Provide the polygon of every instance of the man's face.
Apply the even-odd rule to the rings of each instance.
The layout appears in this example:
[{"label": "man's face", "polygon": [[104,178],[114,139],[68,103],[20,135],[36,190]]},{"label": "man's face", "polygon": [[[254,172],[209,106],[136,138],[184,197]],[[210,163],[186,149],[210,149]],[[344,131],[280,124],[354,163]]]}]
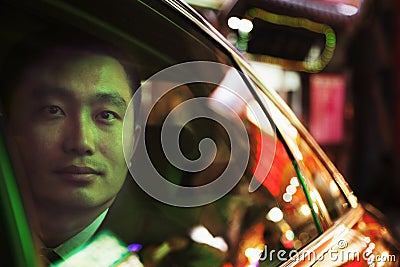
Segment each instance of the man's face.
[{"label": "man's face", "polygon": [[110,57],[97,55],[75,55],[68,57],[60,57],[56,60],[50,59],[36,65],[25,73],[13,96],[10,109],[10,133],[15,141],[18,156],[35,202],[41,206],[56,207],[75,210],[104,206],[108,206],[120,189],[125,179],[127,172],[122,146],[122,134],[123,118],[131,96],[131,91],[123,68],[118,61]]}]

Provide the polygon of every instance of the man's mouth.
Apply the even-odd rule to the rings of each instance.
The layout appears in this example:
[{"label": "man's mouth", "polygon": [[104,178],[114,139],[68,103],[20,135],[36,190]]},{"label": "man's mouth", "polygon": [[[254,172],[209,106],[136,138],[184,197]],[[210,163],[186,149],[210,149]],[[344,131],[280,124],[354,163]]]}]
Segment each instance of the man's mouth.
[{"label": "man's mouth", "polygon": [[88,166],[87,166],[68,165],[70,166],[63,167],[54,171],[57,174],[61,176],[65,179],[69,181],[83,183],[91,182],[99,176],[102,176],[104,173],[93,168]]},{"label": "man's mouth", "polygon": [[89,174],[100,175],[103,173],[90,167],[85,166],[81,166],[71,165],[59,169],[54,172],[58,173],[75,174]]}]

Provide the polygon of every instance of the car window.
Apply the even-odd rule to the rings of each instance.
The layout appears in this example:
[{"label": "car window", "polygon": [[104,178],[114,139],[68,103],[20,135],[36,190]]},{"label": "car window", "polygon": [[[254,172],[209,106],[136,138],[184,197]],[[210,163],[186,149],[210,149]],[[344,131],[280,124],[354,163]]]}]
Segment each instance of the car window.
[{"label": "car window", "polygon": [[[158,102],[147,121],[146,147],[154,166],[162,176],[179,185],[192,186],[205,185],[222,178],[223,172],[233,167],[231,179],[240,179],[235,187],[226,196],[200,208],[182,208],[170,207],[156,202],[149,210],[158,210],[160,220],[166,220],[161,230],[158,222],[151,223],[157,230],[140,231],[145,241],[149,240],[154,233],[153,245],[162,242],[161,237],[171,235],[177,239],[186,237],[186,242],[200,243],[205,252],[218,251],[222,254],[220,258],[215,257],[213,265],[219,265],[226,261],[235,262],[235,266],[243,266],[253,261],[258,261],[257,257],[265,249],[282,249],[288,252],[293,249],[299,249],[317,236],[318,232],[310,213],[304,193],[298,185],[296,173],[283,145],[275,135],[265,116],[253,113],[262,111],[243,83],[238,80],[234,84],[242,84],[237,90],[241,97],[246,97],[246,101],[233,95],[222,86],[205,86],[199,85],[174,89]],[[187,124],[181,124],[178,112],[172,126],[181,129],[181,148],[188,158],[198,158],[200,154],[197,147],[201,139],[210,138],[216,142],[217,151],[213,162],[205,170],[198,172],[185,171],[172,165],[162,153],[160,139],[165,117],[170,114],[176,106],[195,99],[194,94],[200,91],[210,105],[198,106],[200,110],[196,110],[194,105],[183,113],[187,116],[195,116],[196,112],[206,114],[214,120],[200,119],[194,120]],[[151,179],[148,169],[143,168],[147,163],[143,161],[143,153],[139,152],[132,162],[139,176]],[[197,237],[202,232],[207,232],[215,238],[221,238],[221,244]],[[246,148],[250,152],[245,166],[241,164],[243,158],[235,153],[245,153]],[[272,264],[279,262],[275,254],[263,260]],[[295,201],[289,202],[285,200],[287,188],[291,183],[290,195]],[[244,125],[246,133],[245,138],[240,138],[240,124]],[[186,250],[176,252],[192,255],[191,246],[187,245]],[[252,180],[258,187],[254,192],[248,192]],[[177,260],[172,255],[165,257],[165,262]],[[223,105],[212,104],[219,96]],[[190,260],[183,256],[181,264],[188,264]],[[223,106],[227,103],[231,104],[231,110]],[[235,152],[235,146],[241,146],[239,152]],[[173,196],[183,198],[178,191]],[[238,118],[231,112],[238,112]],[[249,147],[245,146],[248,137]],[[145,216],[139,216],[146,222]],[[230,75],[229,70],[225,77]],[[187,120],[182,118],[183,123]],[[151,212],[149,216],[154,216]]]},{"label": "car window", "polygon": [[312,181],[315,188],[315,198],[321,198],[329,215],[329,219],[332,223],[348,210],[348,202],[344,198],[342,193],[335,181],[333,180],[331,175],[312,151],[308,144],[303,139],[299,139],[299,148],[303,153],[304,159],[303,157],[304,170],[305,176]]},{"label": "car window", "polygon": [[[12,2],[1,9],[2,45],[1,53],[2,80],[7,80],[9,72],[7,63],[21,46],[41,45],[47,37],[43,35],[66,31],[75,32],[105,41],[118,48],[125,57],[123,65],[132,67],[132,74],[128,71],[127,76],[139,76],[142,85],[128,106],[128,111],[135,106],[135,97],[140,100],[140,113],[141,132],[135,151],[130,151],[132,144],[131,122],[126,120],[124,126],[124,151],[129,171],[129,176],[107,213],[104,221],[90,244],[101,248],[97,255],[107,258],[131,260],[125,253],[135,252],[145,266],[245,266],[259,262],[264,266],[273,266],[289,258],[289,251],[300,249],[317,237],[320,232],[310,209],[306,194],[301,188],[297,171],[294,167],[285,140],[275,127],[275,118],[260,100],[234,61],[221,45],[212,40],[195,25],[161,1],[122,1],[118,4],[102,2],[96,3],[96,8],[88,1],[50,1],[45,4],[36,3],[21,7]],[[299,150],[305,150],[310,159],[304,157],[303,173],[310,186],[316,188],[313,200],[326,210],[332,220],[343,212],[344,199],[323,184],[332,179],[303,141]],[[65,255],[65,266],[88,258],[84,252],[93,254],[93,246],[87,245]],[[114,114],[102,114],[101,121],[113,119]],[[61,112],[53,107],[45,111],[58,116]],[[265,253],[282,249],[286,256]],[[30,53],[18,54],[18,64]],[[16,172],[21,173],[18,163],[14,162]],[[113,139],[103,142],[114,143]],[[20,190],[25,193],[25,186]]]},{"label": "car window", "polygon": [[349,204],[344,197],[342,192],[337,183],[333,178],[332,171],[330,173],[327,167],[322,163],[320,158],[314,150],[300,133],[289,119],[283,115],[282,111],[273,104],[271,98],[268,98],[266,94],[260,93],[261,98],[263,99],[270,109],[269,110],[276,123],[278,129],[282,129],[282,133],[285,141],[294,158],[297,162],[299,170],[307,186],[312,201],[316,207],[315,209],[319,215],[325,228],[330,227],[336,219],[337,219],[348,210]]},{"label": "car window", "polygon": [[35,249],[33,245],[33,237],[31,234],[22,202],[20,198],[19,191],[13,175],[11,164],[9,160],[4,138],[1,134],[0,141],[0,155],[1,160],[0,169],[0,221],[0,235],[2,238],[0,245],[0,254],[2,264],[9,266],[23,266],[28,264],[32,266],[39,266],[35,256]]}]

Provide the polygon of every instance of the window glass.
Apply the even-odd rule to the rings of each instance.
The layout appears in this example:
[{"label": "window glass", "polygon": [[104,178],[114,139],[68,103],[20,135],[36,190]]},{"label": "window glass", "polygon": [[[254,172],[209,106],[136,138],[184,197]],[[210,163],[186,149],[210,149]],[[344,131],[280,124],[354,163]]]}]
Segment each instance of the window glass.
[{"label": "window glass", "polygon": [[344,212],[348,210],[348,204],[338,186],[326,168],[317,157],[305,141],[304,139],[300,138],[298,142],[299,148],[303,153],[303,160],[305,176],[312,180],[316,190],[317,190],[315,198],[320,197],[325,205],[331,221],[334,221],[340,217]]},{"label": "window glass", "polygon": [[[264,106],[260,105],[231,59],[220,46],[164,3],[157,1],[122,1],[118,3],[96,2],[96,8],[88,1],[49,1],[46,5],[34,4],[21,7],[10,4],[1,9],[2,53],[1,57],[3,89],[28,88],[32,96],[21,94],[24,105],[16,105],[12,93],[2,95],[8,100],[2,104],[26,120],[16,126],[17,134],[5,123],[5,131],[10,131],[10,149],[33,231],[39,230],[39,239],[51,230],[58,233],[57,237],[38,242],[38,255],[53,249],[65,259],[65,266],[100,257],[104,260],[126,262],[139,260],[146,266],[245,266],[258,262],[263,266],[273,266],[288,258],[291,250],[300,249],[316,237],[318,232],[305,196],[284,144],[277,135]],[[129,172],[125,182],[116,171],[111,181],[121,183],[121,191],[111,183],[94,188],[91,176],[104,177],[121,165],[120,159],[128,161]],[[62,236],[61,226],[70,216],[85,215],[74,235]],[[331,179],[318,163],[306,175],[308,181],[320,179],[327,181]],[[326,193],[320,193],[329,213],[340,213],[340,209]],[[139,78],[142,85],[133,98],[133,102],[126,101],[127,87],[135,87],[135,78]],[[43,195],[46,211],[54,209],[57,218],[44,216],[38,201]],[[122,122],[121,108],[124,104],[136,118]],[[77,236],[74,240],[83,245],[69,249],[62,245]],[[53,186],[59,178],[67,188],[58,192]],[[52,162],[61,159],[75,166],[53,166]],[[83,88],[78,95],[64,93],[69,88]],[[74,47],[73,53],[57,42],[61,40]],[[67,207],[76,209],[64,217],[58,217]],[[118,195],[107,206],[110,189]],[[62,97],[45,95],[53,90],[63,92]],[[57,151],[46,152],[54,139]],[[125,159],[116,151],[124,146]],[[55,179],[40,187],[47,176]],[[87,213],[101,210],[89,219]],[[93,89],[96,93],[95,99],[89,97]],[[273,251],[283,250],[280,258]],[[72,198],[85,195],[80,202]],[[27,153],[22,146],[34,148]],[[65,197],[67,205],[56,196]],[[96,109],[106,103],[107,109]],[[100,152],[101,160],[93,161]],[[139,104],[140,99],[140,114],[135,109]],[[68,37],[74,35],[78,42]],[[48,138],[38,138],[45,133]],[[135,128],[139,122],[142,129]],[[136,145],[136,151],[129,150]]]},{"label": "window glass", "polygon": [[286,142],[298,164],[299,169],[304,179],[309,191],[311,199],[319,216],[324,227],[327,228],[331,226],[333,222],[348,210],[348,203],[345,199],[339,187],[328,170],[326,166],[324,166],[316,154],[299,132],[294,126],[269,99],[266,95],[260,93],[261,98],[264,100],[266,105],[270,108],[270,112],[279,130],[280,128]]},{"label": "window glass", "polygon": [[[188,186],[201,186],[219,179],[227,169],[234,167],[233,175],[241,174],[243,157],[236,156],[235,147],[240,144],[239,153],[245,154],[247,149],[250,153],[243,175],[230,177],[241,179],[229,194],[220,199],[201,208],[184,209],[171,207],[152,201],[146,201],[147,205],[152,203],[156,206],[145,210],[159,210],[158,222],[154,222],[156,230],[140,231],[140,239],[152,241],[153,245],[163,241],[162,236],[171,235],[173,240],[187,237],[186,242],[194,242],[193,247],[189,245],[176,253],[182,257],[181,264],[187,264],[191,261],[186,256],[196,254],[197,250],[201,249],[208,253],[219,251],[219,257],[212,257],[208,260],[214,259],[213,265],[219,266],[225,261],[235,263],[234,266],[246,266],[251,262],[261,260],[265,266],[274,265],[288,257],[291,250],[300,248],[317,236],[317,231],[304,194],[299,185],[295,171],[283,145],[274,132],[262,110],[238,76],[235,82],[225,80],[234,78],[230,72],[235,70],[228,67],[220,86],[200,84],[180,87],[171,91],[158,101],[151,112],[146,127],[146,148],[154,165],[160,174],[176,184]],[[217,152],[213,161],[205,170],[197,172],[184,171],[172,165],[162,153],[161,132],[167,116],[171,114],[176,107],[188,101],[196,99],[195,94],[206,96],[206,105],[191,105],[189,110],[177,113],[172,126],[181,129],[182,153],[186,154],[188,158],[197,159],[200,155],[198,148],[200,141],[205,138],[211,138],[216,144]],[[138,173],[147,179],[151,179],[143,161],[143,153],[139,152],[132,162]],[[187,123],[184,117],[189,115],[195,117],[196,113],[209,115],[208,119],[201,118]],[[264,251],[281,250],[285,252],[285,257],[279,258],[275,253],[260,255]],[[225,88],[225,84],[235,84],[239,98]],[[209,232],[213,240],[198,239],[198,234]],[[180,257],[170,255],[165,257],[165,262],[171,264]],[[241,125],[245,126],[246,135],[242,140],[239,132]],[[254,192],[249,192],[251,181],[258,187]],[[143,90],[143,93],[158,92],[154,90]],[[166,221],[161,229],[159,224],[161,220]],[[175,197],[180,198],[179,192],[175,192]],[[164,81],[162,86],[168,86],[168,82]],[[214,103],[216,99],[225,104]],[[151,100],[151,95],[143,98]],[[249,140],[249,148],[244,144]]]}]

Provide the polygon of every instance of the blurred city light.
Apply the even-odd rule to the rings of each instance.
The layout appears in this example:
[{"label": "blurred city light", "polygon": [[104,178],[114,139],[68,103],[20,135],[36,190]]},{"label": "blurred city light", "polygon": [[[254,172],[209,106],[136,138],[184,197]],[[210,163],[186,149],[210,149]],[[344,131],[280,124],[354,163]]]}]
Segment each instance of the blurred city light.
[{"label": "blurred city light", "polygon": [[295,186],[291,185],[289,185],[288,187],[287,185],[286,192],[288,193],[292,195],[293,195],[295,194],[297,190]]},{"label": "blurred city light", "polygon": [[299,185],[299,183],[297,177],[293,177],[292,179],[291,177],[290,184],[296,187],[300,186]]},{"label": "blurred city light", "polygon": [[311,211],[308,205],[307,204],[303,204],[305,205],[302,205],[300,209],[301,213],[305,216],[309,216],[311,213]]},{"label": "blurred city light", "polygon": [[267,215],[267,219],[268,219],[274,222],[278,222],[282,220],[283,218],[283,214],[281,210],[277,207],[272,208],[270,211],[269,211]]},{"label": "blurred city light", "polygon": [[288,193],[284,193],[283,196],[283,200],[286,202],[291,202],[292,200],[292,195]]},{"label": "blurred city light", "polygon": [[342,14],[347,16],[351,16],[357,14],[357,13],[359,9],[356,7],[351,5],[340,3],[336,6],[338,12]]},{"label": "blurred city light", "polygon": [[253,25],[252,21],[251,21],[247,19],[242,19],[240,20],[239,31],[240,31],[244,33],[249,33],[253,29]]},{"label": "blurred city light", "polygon": [[240,19],[236,17],[230,17],[228,20],[228,25],[231,29],[235,30],[239,29],[240,25]]},{"label": "blurred city light", "polygon": [[192,239],[194,241],[201,244],[206,244],[219,250],[223,252],[229,251],[228,250],[228,246],[222,237],[214,237],[204,226],[200,225],[193,228],[190,233],[190,236]]}]

